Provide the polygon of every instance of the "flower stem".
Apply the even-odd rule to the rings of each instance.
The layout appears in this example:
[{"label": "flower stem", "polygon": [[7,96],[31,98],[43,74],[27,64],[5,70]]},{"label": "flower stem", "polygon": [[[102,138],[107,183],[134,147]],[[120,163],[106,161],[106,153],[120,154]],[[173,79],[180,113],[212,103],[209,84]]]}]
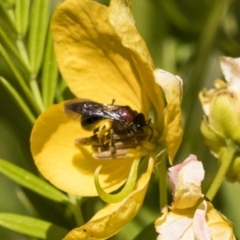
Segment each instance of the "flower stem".
[{"label": "flower stem", "polygon": [[44,111],[44,107],[40,91],[36,80],[36,76],[35,74],[31,74],[30,80],[29,84],[33,94],[37,103],[39,107],[42,112]]},{"label": "flower stem", "polygon": [[30,66],[30,65],[28,57],[23,41],[22,37],[19,34],[16,40],[16,45],[21,56],[23,61],[24,61],[24,62],[27,67],[29,72]]},{"label": "flower stem", "polygon": [[10,93],[12,97],[16,102],[20,108],[24,113],[25,115],[31,123],[31,124],[35,124],[34,123],[36,119],[34,115],[31,111],[26,103],[22,98],[20,94],[14,89],[8,81],[1,77],[0,78],[0,84],[5,87],[6,90]]},{"label": "flower stem", "polygon": [[79,197],[69,194],[69,196],[68,194],[71,204],[71,208],[73,212],[77,225],[80,226],[84,224],[84,221],[81,209],[80,210]]},{"label": "flower stem", "polygon": [[11,60],[11,59],[8,55],[6,51],[3,47],[4,46],[0,45],[0,50],[1,54],[9,67],[15,76],[17,80],[17,82],[21,88],[24,93],[24,97],[25,95],[26,97],[32,105],[35,110],[36,108],[36,112],[39,113],[42,111],[42,110],[36,101],[32,93],[29,89],[28,84],[27,86],[26,82],[21,75],[19,71],[16,67]]},{"label": "flower stem", "polygon": [[219,157],[219,161],[220,159],[221,164],[219,168],[218,172],[213,181],[206,195],[209,200],[211,201],[214,197],[220,187],[222,183],[234,156],[234,155],[236,152],[236,148],[233,146],[229,146],[222,148]]},{"label": "flower stem", "polygon": [[159,184],[160,202],[160,209],[162,209],[167,203],[167,183],[166,178],[167,172],[166,161],[167,157],[165,153],[164,155],[165,155],[162,160],[159,164],[158,166],[159,172]]}]

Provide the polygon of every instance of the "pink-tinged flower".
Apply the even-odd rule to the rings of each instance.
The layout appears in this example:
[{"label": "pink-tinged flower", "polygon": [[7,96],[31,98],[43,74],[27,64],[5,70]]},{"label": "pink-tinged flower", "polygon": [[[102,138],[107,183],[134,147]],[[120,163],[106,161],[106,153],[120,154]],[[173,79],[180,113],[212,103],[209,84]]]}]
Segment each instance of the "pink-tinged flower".
[{"label": "pink-tinged flower", "polygon": [[209,201],[205,200],[201,190],[201,183],[204,177],[204,170],[201,162],[197,160],[196,156],[190,155],[184,162],[169,169],[169,175],[173,191],[173,202],[171,206],[167,206],[162,209],[162,215],[155,223],[156,231],[159,233],[158,240],[186,240],[184,239],[192,240],[196,239],[207,240],[222,240],[229,239],[227,240],[235,239],[232,228],[232,224],[222,214],[217,211]]},{"label": "pink-tinged flower", "polygon": [[204,89],[199,95],[200,99],[205,115],[201,125],[201,131],[205,139],[205,141],[214,156],[218,158],[220,164],[225,160],[224,153],[227,148],[236,146],[236,153],[231,163],[226,174],[226,178],[231,181],[240,181],[240,157],[237,149],[240,143],[240,131],[239,127],[240,123],[240,58],[222,57],[220,59],[221,67],[226,81],[218,79],[214,82],[215,88],[208,90]]}]

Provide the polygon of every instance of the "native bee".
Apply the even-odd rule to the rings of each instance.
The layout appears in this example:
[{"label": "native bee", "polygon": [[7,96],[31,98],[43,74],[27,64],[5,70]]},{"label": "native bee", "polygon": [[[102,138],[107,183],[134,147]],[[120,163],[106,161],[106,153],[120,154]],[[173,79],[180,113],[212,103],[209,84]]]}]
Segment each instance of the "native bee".
[{"label": "native bee", "polygon": [[[145,121],[145,117],[143,113],[139,113],[128,106],[114,105],[114,99],[111,104],[104,104],[86,99],[74,99],[66,102],[64,106],[64,113],[70,118],[74,120],[80,121],[82,128],[89,131],[93,131],[93,135],[88,138],[81,138],[76,141],[80,144],[91,145],[94,152],[109,152],[111,157],[114,158],[118,155],[117,152],[120,149],[135,148],[139,143],[139,142],[147,137],[151,140],[153,132],[152,128],[150,127],[151,119]],[[150,134],[146,134],[145,127],[146,127],[150,130]]]}]

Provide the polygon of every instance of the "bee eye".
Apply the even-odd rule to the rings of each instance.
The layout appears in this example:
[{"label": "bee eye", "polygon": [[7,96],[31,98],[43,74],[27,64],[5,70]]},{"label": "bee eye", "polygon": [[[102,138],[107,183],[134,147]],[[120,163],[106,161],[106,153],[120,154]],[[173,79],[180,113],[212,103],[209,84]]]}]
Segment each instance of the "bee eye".
[{"label": "bee eye", "polygon": [[146,125],[146,123],[144,115],[141,113],[137,114],[137,115],[134,120],[134,122],[138,128],[141,128]]}]

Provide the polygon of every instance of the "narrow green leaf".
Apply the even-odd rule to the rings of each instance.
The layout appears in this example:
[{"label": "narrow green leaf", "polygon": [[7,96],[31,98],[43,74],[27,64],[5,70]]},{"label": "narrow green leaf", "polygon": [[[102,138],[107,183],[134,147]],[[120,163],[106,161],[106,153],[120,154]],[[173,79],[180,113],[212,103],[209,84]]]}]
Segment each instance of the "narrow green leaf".
[{"label": "narrow green leaf", "polygon": [[3,3],[9,7],[14,7],[15,1],[16,0],[1,0],[0,2]]},{"label": "narrow green leaf", "polygon": [[6,1],[1,1],[0,4],[0,14],[1,18],[3,18],[13,32],[17,33],[15,32],[18,32],[16,30],[15,21],[13,13],[13,6],[14,8],[13,4],[9,3]]},{"label": "narrow green leaf", "polygon": [[17,50],[17,49],[13,43],[13,42],[9,37],[4,31],[1,27],[0,29],[0,40],[1,42],[7,50],[7,51],[13,55],[15,59],[17,59],[21,66],[24,70],[26,73],[30,74],[29,71],[30,71],[29,68]]},{"label": "narrow green leaf", "polygon": [[20,54],[22,59],[26,65],[29,70],[30,68],[30,66],[28,54],[26,50],[26,45],[25,47],[24,41],[20,35],[18,35],[18,38],[16,40],[16,45]]},{"label": "narrow green leaf", "polygon": [[68,198],[67,196],[45,181],[36,176],[29,172],[9,162],[2,159],[0,159],[0,172],[19,184],[45,197],[55,201],[58,202],[68,202]]},{"label": "narrow green leaf", "polygon": [[35,75],[37,75],[41,65],[43,57],[46,38],[47,30],[48,30],[49,20],[50,0],[34,0],[33,3],[31,11],[30,27],[29,32],[28,46],[29,52],[30,63],[32,72]]},{"label": "narrow green leaf", "polygon": [[43,101],[45,107],[49,106],[53,103],[56,91],[57,82],[58,78],[58,68],[54,52],[53,46],[53,42],[50,30],[49,30],[47,42],[45,57],[43,63],[42,82],[41,80],[42,85],[42,89]]},{"label": "narrow green leaf", "polygon": [[0,53],[3,57],[9,67],[15,76],[17,80],[18,85],[19,85],[24,93],[24,95],[28,100],[29,104],[31,104],[36,111],[37,113],[41,113],[41,110],[39,106],[36,102],[29,88],[21,75],[19,71],[13,63],[7,52],[0,43]]},{"label": "narrow green leaf", "polygon": [[25,37],[28,27],[29,14],[30,6],[30,0],[16,0],[15,13],[16,28],[18,35],[16,40],[16,44],[23,60],[28,67],[29,69],[30,67],[30,66],[28,54],[26,50],[26,47],[24,43],[23,38]]},{"label": "narrow green leaf", "polygon": [[12,97],[16,102],[20,108],[33,125],[36,119],[35,117],[27,105],[17,91],[10,85],[8,81],[1,77],[0,78],[0,82],[11,95]]},{"label": "narrow green leaf", "polygon": [[16,28],[18,33],[23,37],[26,35],[27,30],[28,26],[29,14],[30,4],[30,0],[15,0],[16,2],[15,10]]},{"label": "narrow green leaf", "polygon": [[64,93],[67,89],[68,87],[65,81],[61,78],[60,79],[59,84],[56,90],[56,98],[57,102],[61,102],[67,99],[64,97]]},{"label": "narrow green leaf", "polygon": [[41,94],[39,88],[39,87],[36,76],[35,74],[31,74],[30,80],[29,83],[31,89],[35,99],[39,107],[41,112],[43,112],[44,111],[44,107]]},{"label": "narrow green leaf", "polygon": [[41,220],[31,217],[16,214],[6,213],[0,213],[0,226],[22,234],[24,234],[28,236],[46,240],[58,240],[63,239],[65,235],[69,232],[68,230],[58,226],[46,221]]}]

